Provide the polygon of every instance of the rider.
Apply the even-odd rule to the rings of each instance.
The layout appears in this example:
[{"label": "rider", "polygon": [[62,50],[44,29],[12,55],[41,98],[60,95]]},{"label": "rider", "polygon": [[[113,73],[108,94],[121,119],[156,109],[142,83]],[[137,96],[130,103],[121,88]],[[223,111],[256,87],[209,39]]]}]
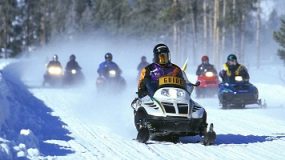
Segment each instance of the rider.
[{"label": "rider", "polygon": [[170,52],[168,47],[164,44],[158,44],[154,47],[153,51],[154,55],[154,62],[142,69],[139,81],[138,88],[138,97],[141,98],[147,95],[153,96],[153,95],[155,91],[158,87],[158,81],[160,77],[165,76],[171,76],[178,77],[184,79],[182,70],[176,65],[170,62]]},{"label": "rider", "polygon": [[202,63],[203,64],[201,64],[197,67],[196,74],[198,76],[208,71],[210,71],[214,73],[215,74],[217,74],[217,72],[215,68],[212,64],[209,63],[209,57],[205,55],[204,57],[203,55],[201,59]]},{"label": "rider", "polygon": [[52,58],[51,62],[50,60],[47,66],[48,69],[50,66],[57,66],[62,67],[61,64],[58,59],[58,55],[55,54]]},{"label": "rider", "polygon": [[57,67],[62,68],[62,66],[58,59],[58,55],[55,54],[52,58],[51,62],[50,60],[49,62],[46,67],[47,67],[47,70],[45,74],[44,75],[44,80],[42,84],[44,86],[46,82],[50,80],[51,77],[49,76],[51,76],[49,72],[48,71],[49,68],[52,67]]},{"label": "rider", "polygon": [[76,60],[76,56],[73,54],[71,54],[69,58],[68,64],[67,62],[65,69],[67,70],[65,71],[71,71],[73,69],[77,70],[81,70],[81,68]]},{"label": "rider", "polygon": [[242,76],[243,80],[244,81],[248,82],[250,77],[249,76],[248,72],[245,66],[242,65],[237,62],[237,57],[235,56],[237,55],[231,54],[227,56],[227,61],[224,65],[224,68],[219,74],[222,79],[223,82],[226,82],[230,83],[235,82],[235,76]]},{"label": "rider", "polygon": [[116,71],[116,73],[117,71],[119,76],[121,74],[121,70],[118,65],[114,62],[112,61],[113,57],[111,53],[110,54],[109,52],[105,54],[105,61],[100,64],[98,69],[97,71],[99,75],[99,76],[108,77],[108,71],[112,69]]},{"label": "rider", "polygon": [[137,69],[139,72],[145,67],[150,64],[147,62],[147,58],[144,56],[142,56],[141,59],[141,61],[137,67]]}]

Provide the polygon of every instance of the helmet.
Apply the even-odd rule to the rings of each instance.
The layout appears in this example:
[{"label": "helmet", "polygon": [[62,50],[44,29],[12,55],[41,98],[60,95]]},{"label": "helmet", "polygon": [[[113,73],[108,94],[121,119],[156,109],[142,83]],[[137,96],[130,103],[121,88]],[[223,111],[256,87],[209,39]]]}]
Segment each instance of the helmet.
[{"label": "helmet", "polygon": [[162,65],[166,64],[170,62],[170,58],[169,53],[170,52],[168,47],[164,44],[158,44],[154,47],[153,51],[154,55],[154,61],[155,63],[162,64]]},{"label": "helmet", "polygon": [[204,62],[205,61],[209,61],[209,57],[205,55],[203,57],[202,55],[201,61]]},{"label": "helmet", "polygon": [[146,57],[144,56],[142,56],[141,59],[141,61],[146,61]]},{"label": "helmet", "polygon": [[237,59],[236,55],[232,54],[230,54],[229,56],[228,54],[227,61],[237,61]]},{"label": "helmet", "polygon": [[75,60],[76,58],[77,57],[73,54],[71,54],[69,58],[71,60]]},{"label": "helmet", "polygon": [[58,61],[58,56],[59,55],[55,54],[52,59],[54,60],[52,61]]},{"label": "helmet", "polygon": [[111,53],[110,54],[109,52],[105,54],[105,60],[112,61],[112,57],[113,57]]}]

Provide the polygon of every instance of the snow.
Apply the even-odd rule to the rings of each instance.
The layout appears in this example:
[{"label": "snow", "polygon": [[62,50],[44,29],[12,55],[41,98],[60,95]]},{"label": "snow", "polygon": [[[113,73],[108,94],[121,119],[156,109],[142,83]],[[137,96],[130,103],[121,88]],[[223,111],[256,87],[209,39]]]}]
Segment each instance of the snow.
[{"label": "snow", "polygon": [[[121,94],[100,95],[96,90],[94,77],[84,87],[68,88],[40,88],[43,71],[39,66],[34,72],[27,69],[27,60],[18,60],[20,61],[1,62],[2,70],[0,82],[0,104],[1,108],[0,117],[0,159],[14,159],[18,158],[39,159],[74,159],[78,160],[93,159],[207,159],[271,159],[284,159],[285,139],[285,84],[279,77],[279,73],[284,66],[263,66],[259,69],[253,67],[249,68],[252,83],[258,87],[261,98],[266,100],[267,108],[261,108],[255,105],[246,106],[246,109],[236,109],[222,110],[217,98],[196,99],[194,94],[193,99],[207,109],[209,123],[214,123],[214,129],[217,134],[216,144],[212,146],[204,146],[198,143],[199,137],[180,137],[180,143],[150,141],[147,145],[133,140],[137,133],[133,123],[133,112],[130,104],[135,96],[136,86],[136,71],[129,69],[125,70],[124,75],[127,80],[128,88]],[[190,81],[195,81],[194,68],[187,68]],[[91,71],[87,70],[85,74],[90,76]]]},{"label": "snow", "polygon": [[[49,139],[68,140],[72,138],[68,136],[69,131],[62,126],[66,125],[58,118],[60,117],[51,116],[51,109],[45,106],[43,102],[32,95],[23,84],[18,76],[20,76],[22,64],[20,63],[12,63],[4,68],[1,73],[2,77],[0,84],[1,91],[0,93],[1,115],[0,123],[1,129],[0,135],[4,139],[8,140],[6,144],[8,148],[0,155],[5,159],[14,159],[17,157],[24,157],[31,158],[35,155],[39,157],[54,150],[60,150],[59,147],[53,144],[48,144],[43,141]],[[71,153],[70,149],[67,148],[61,151],[64,152]],[[20,133],[29,130],[27,135]]]}]

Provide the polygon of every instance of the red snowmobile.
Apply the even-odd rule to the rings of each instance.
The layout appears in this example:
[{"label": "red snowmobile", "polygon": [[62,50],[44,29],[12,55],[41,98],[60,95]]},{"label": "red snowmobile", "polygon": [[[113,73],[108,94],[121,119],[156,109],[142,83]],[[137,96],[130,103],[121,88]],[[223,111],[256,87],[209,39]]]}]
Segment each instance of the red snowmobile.
[{"label": "red snowmobile", "polygon": [[205,72],[201,74],[198,76],[198,80],[200,83],[200,84],[196,89],[196,95],[198,98],[203,97],[210,97],[216,95],[218,90],[218,86],[220,82],[219,81],[217,74],[212,71],[205,71]]}]

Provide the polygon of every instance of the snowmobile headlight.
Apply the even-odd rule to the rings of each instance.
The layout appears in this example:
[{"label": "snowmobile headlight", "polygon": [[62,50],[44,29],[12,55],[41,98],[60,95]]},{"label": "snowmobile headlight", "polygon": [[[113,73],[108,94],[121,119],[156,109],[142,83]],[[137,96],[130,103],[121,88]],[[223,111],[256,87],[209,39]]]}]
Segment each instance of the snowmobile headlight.
[{"label": "snowmobile headlight", "polygon": [[72,69],[71,72],[72,74],[76,74],[78,72],[74,69]]},{"label": "snowmobile headlight", "polygon": [[214,73],[212,72],[206,72],[205,75],[207,77],[213,77],[214,75]]},{"label": "snowmobile headlight", "polygon": [[114,70],[110,70],[109,73],[109,77],[116,77],[116,71]]},{"label": "snowmobile headlight", "polygon": [[162,89],[161,91],[161,95],[169,97],[169,90],[167,89]]},{"label": "snowmobile headlight", "polygon": [[240,81],[244,81],[243,80],[242,76],[235,76],[235,81],[242,82]]},{"label": "snowmobile headlight", "polygon": [[161,94],[162,95],[168,97],[174,98],[178,98],[185,97],[186,94],[185,91],[176,89],[162,89]]},{"label": "snowmobile headlight", "polygon": [[52,66],[48,68],[48,73],[54,75],[60,75],[62,73],[62,69],[60,67]]},{"label": "snowmobile headlight", "polygon": [[185,91],[181,90],[177,90],[177,97],[185,97],[186,95]]}]

